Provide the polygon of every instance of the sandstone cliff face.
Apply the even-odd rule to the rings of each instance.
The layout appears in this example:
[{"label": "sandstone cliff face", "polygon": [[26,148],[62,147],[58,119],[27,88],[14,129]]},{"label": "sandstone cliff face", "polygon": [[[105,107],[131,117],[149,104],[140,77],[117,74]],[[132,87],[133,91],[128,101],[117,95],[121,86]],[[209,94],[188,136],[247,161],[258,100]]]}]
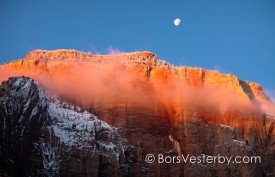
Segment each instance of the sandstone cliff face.
[{"label": "sandstone cliff face", "polygon": [[[227,74],[222,74],[216,71],[206,70],[200,68],[182,67],[176,67],[157,59],[156,55],[149,52],[138,52],[113,55],[93,55],[89,53],[80,52],[73,50],[58,50],[52,51],[38,50],[28,54],[26,58],[9,63],[0,67],[0,71],[4,73],[0,80],[6,79],[10,76],[27,76],[39,81],[44,85],[51,87],[58,87],[60,92],[70,92],[70,97],[79,103],[88,107],[92,107],[96,112],[100,112],[103,105],[105,110],[112,109],[112,106],[119,107],[124,110],[126,97],[130,105],[134,105],[148,109],[152,112],[153,107],[163,106],[170,119],[176,120],[182,106],[187,112],[185,117],[198,112],[206,117],[228,117],[230,112],[234,112],[239,111],[245,117],[252,117],[244,113],[255,109],[252,114],[257,114],[259,109],[263,109],[264,105],[272,105],[270,100],[265,94],[260,85],[252,82],[242,81],[233,75]],[[201,103],[208,105],[216,105],[216,108],[211,108],[213,115],[206,115],[205,110],[210,108],[205,108]],[[93,95],[90,99],[88,95]],[[268,114],[268,110],[263,110]],[[141,100],[138,98],[145,97]]]},{"label": "sandstone cliff face", "polygon": [[[22,69],[22,74],[32,77],[38,77],[42,75],[54,76],[59,74],[57,70],[61,71],[68,69],[78,62],[86,65],[91,64],[100,67],[108,65],[116,65],[116,67],[131,71],[135,70],[142,76],[147,77],[151,80],[158,80],[165,81],[173,78],[177,78],[190,85],[195,86],[199,86],[206,85],[226,88],[234,92],[239,95],[248,98],[252,98],[246,90],[250,90],[257,97],[254,99],[270,101],[259,84],[240,80],[236,76],[229,74],[223,74],[216,71],[206,70],[199,68],[185,67],[176,67],[171,65],[164,61],[158,60],[155,54],[148,52],[143,52],[125,53],[113,55],[93,55],[90,53],[79,52],[75,50],[54,50],[54,51],[38,50],[28,53],[25,59],[14,61],[3,66],[1,66],[1,69],[10,68]],[[100,69],[108,69],[104,67]]]},{"label": "sandstone cliff face", "polygon": [[[127,140],[129,144],[123,145],[125,149],[118,154],[122,156],[118,166],[114,165],[113,157],[109,156],[109,160],[96,159],[92,162],[104,162],[110,166],[91,165],[84,170],[91,170],[99,176],[105,176],[116,172],[119,166],[122,170],[117,175],[124,174],[128,176],[253,176],[262,176],[275,174],[274,167],[269,164],[274,164],[274,124],[271,118],[273,116],[263,109],[263,105],[272,105],[269,99],[264,93],[260,85],[240,80],[235,76],[199,68],[181,67],[175,67],[163,61],[158,60],[156,56],[149,52],[140,52],[107,56],[101,55],[94,55],[73,50],[67,50],[47,51],[40,50],[29,53],[25,59],[12,62],[0,67],[0,71],[8,74],[4,77],[25,75],[39,81],[46,89],[75,104],[100,117],[100,119],[117,128],[121,137]],[[170,164],[146,163],[145,156],[150,153],[156,154],[176,155],[179,153],[197,155],[202,153],[208,155],[222,154],[227,155],[259,155],[264,159],[261,164],[232,164],[228,165],[222,164]],[[66,168],[62,164],[60,169],[72,169],[71,173],[80,176],[80,171],[74,168],[76,163]],[[61,115],[55,115],[58,121],[51,124],[56,124],[63,120]],[[81,149],[74,160],[78,161],[82,153]],[[109,136],[106,140],[112,142],[114,138]],[[73,154],[74,153],[65,153],[64,158]],[[60,175],[69,175],[61,170]],[[78,130],[85,135],[85,129]],[[89,176],[87,172],[81,176]],[[57,143],[53,147],[61,145]],[[85,165],[91,163],[85,161]],[[107,134],[103,133],[103,138]]]}]

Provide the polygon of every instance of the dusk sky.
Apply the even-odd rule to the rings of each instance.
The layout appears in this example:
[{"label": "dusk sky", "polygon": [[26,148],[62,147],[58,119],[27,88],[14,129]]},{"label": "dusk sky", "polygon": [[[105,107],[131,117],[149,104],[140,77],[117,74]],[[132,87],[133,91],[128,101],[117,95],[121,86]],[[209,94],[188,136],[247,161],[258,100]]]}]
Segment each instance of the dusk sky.
[{"label": "dusk sky", "polygon": [[[185,1],[181,0],[175,1],[138,0],[134,1],[112,0],[67,1],[57,0],[0,0],[0,65],[15,59],[24,58],[28,52],[38,49],[74,49],[87,52],[105,54],[111,49],[127,52],[140,51],[146,50],[155,53],[159,58],[167,61],[172,64],[200,67],[207,69],[215,69],[225,73],[233,74],[244,80],[254,81],[262,84],[265,90],[274,93],[275,87],[275,0],[195,0]],[[173,23],[175,18],[181,18],[181,24],[177,27]]]}]

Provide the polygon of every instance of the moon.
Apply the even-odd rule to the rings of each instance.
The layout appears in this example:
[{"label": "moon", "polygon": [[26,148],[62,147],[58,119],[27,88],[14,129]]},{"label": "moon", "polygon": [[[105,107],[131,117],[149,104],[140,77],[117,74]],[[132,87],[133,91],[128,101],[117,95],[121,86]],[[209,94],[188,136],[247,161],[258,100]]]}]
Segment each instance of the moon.
[{"label": "moon", "polygon": [[179,26],[181,21],[181,19],[177,18],[174,20],[174,25],[177,26]]}]

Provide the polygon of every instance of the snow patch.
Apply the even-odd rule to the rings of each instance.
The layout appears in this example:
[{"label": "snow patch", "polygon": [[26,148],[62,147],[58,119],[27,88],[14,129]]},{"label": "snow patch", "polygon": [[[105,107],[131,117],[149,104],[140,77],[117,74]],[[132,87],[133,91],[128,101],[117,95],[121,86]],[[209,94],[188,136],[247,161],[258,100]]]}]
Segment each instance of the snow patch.
[{"label": "snow patch", "polygon": [[230,126],[221,124],[218,126],[221,126],[223,128],[227,128],[233,131],[234,131],[234,128]]}]

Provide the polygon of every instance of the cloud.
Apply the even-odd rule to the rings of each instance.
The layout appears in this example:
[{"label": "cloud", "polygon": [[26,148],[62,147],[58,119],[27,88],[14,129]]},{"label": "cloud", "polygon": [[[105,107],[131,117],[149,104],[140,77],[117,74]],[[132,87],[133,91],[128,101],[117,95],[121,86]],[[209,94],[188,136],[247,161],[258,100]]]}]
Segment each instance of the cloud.
[{"label": "cloud", "polygon": [[273,103],[275,103],[275,91],[271,89],[265,89],[265,91],[266,95],[270,98]]},{"label": "cloud", "polygon": [[107,54],[110,55],[115,55],[120,54],[125,52],[118,50],[120,49],[114,48],[111,46],[110,46],[107,51]]}]

